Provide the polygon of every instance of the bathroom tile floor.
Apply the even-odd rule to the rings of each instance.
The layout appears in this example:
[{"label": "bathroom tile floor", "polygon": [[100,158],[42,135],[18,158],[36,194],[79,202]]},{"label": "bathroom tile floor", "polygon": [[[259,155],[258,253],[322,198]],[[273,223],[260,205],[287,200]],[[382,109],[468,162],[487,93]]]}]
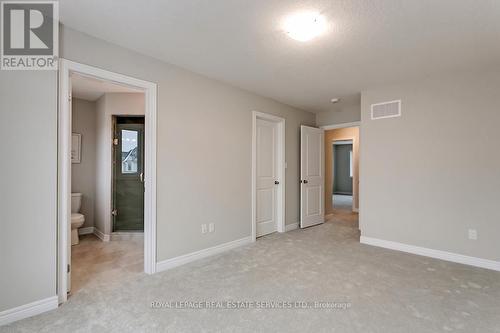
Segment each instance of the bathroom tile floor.
[{"label": "bathroom tile floor", "polygon": [[127,276],[134,275],[140,275],[143,271],[143,239],[120,240],[116,240],[105,243],[92,234],[80,236],[80,243],[71,247],[72,268],[71,285],[71,295],[75,295],[83,289],[88,288],[107,281],[111,281],[115,282]]}]

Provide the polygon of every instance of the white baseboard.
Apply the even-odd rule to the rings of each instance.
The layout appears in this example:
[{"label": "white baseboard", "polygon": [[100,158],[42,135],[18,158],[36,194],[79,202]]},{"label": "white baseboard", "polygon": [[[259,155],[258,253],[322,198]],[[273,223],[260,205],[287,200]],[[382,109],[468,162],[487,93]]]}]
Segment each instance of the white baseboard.
[{"label": "white baseboard", "polygon": [[110,240],[110,236],[109,234],[105,234],[101,231],[98,229],[94,227],[94,234],[100,239],[105,242],[109,242]]},{"label": "white baseboard", "polygon": [[224,252],[238,247],[252,243],[252,237],[250,236],[244,238],[229,242],[205,249],[162,261],[156,264],[156,272],[160,272],[198,260],[204,258]]},{"label": "white baseboard", "polygon": [[53,296],[48,298],[40,300],[0,312],[0,326],[4,325],[23,319],[37,315],[42,313],[48,311],[58,308],[58,296]]},{"label": "white baseboard", "polygon": [[437,250],[395,242],[362,236],[360,238],[360,243],[400,251],[409,253],[443,260],[467,265],[499,271],[500,271],[500,262],[491,260],[474,257],[438,250]]},{"label": "white baseboard", "polygon": [[110,236],[110,240],[113,241],[120,241],[135,240],[139,241],[144,239],[144,233],[142,232],[112,232]]},{"label": "white baseboard", "polygon": [[94,227],[84,227],[86,228],[82,228],[78,229],[78,234],[80,235],[93,234],[94,232]]},{"label": "white baseboard", "polygon": [[285,230],[286,232],[294,230],[299,228],[299,224],[298,222],[296,223],[288,224],[285,226]]}]

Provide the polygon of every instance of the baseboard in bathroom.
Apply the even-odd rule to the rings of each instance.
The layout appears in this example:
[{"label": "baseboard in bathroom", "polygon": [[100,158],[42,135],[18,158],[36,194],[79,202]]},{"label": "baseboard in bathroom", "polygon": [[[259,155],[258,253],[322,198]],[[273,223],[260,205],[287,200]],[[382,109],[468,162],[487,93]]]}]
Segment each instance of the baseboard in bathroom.
[{"label": "baseboard in bathroom", "polygon": [[115,241],[132,240],[143,240],[144,238],[144,233],[139,231],[137,232],[133,231],[131,232],[115,232],[111,233],[111,238],[110,236],[111,241]]},{"label": "baseboard in bathroom", "polygon": [[78,234],[81,235],[93,234],[94,232],[94,227],[84,227],[86,228],[82,228],[78,229]]},{"label": "baseboard in bathroom", "polygon": [[95,235],[100,239],[105,242],[109,242],[110,240],[110,236],[109,234],[105,234],[101,231],[98,229],[94,227],[94,232],[93,230],[94,235]]}]

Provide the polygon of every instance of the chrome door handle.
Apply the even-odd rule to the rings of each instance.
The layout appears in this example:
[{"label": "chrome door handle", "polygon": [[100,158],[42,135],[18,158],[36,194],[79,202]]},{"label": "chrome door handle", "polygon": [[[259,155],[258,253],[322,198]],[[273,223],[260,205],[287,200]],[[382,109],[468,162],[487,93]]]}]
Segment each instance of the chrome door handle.
[{"label": "chrome door handle", "polygon": [[140,180],[140,182],[144,182],[144,173],[141,172],[139,176]]}]

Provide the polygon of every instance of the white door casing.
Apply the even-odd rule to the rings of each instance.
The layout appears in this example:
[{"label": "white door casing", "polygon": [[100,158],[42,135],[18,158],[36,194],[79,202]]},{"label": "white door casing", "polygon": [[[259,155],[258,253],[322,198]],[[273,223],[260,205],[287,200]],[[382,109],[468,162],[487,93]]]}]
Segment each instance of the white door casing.
[{"label": "white door casing", "polygon": [[70,237],[64,237],[71,234],[71,226],[70,222],[71,210],[71,116],[70,101],[71,85],[70,74],[75,73],[132,87],[143,91],[145,95],[145,157],[145,196],[144,229],[144,271],[148,274],[156,273],[156,149],[156,126],[157,84],[142,80],[64,59],[59,59],[59,70],[58,146],[58,217],[57,276],[57,292],[59,303],[67,302],[67,291],[70,277],[67,272],[71,252]]},{"label": "white door casing", "polygon": [[[67,265],[68,269],[67,270],[67,292],[69,293],[71,290],[71,274],[72,266],[71,257],[72,259],[71,252],[71,218],[69,218],[67,226]],[[68,87],[69,101],[68,105],[69,111],[69,124],[72,124],[72,83],[71,74],[70,72],[70,77],[68,81]],[[71,194],[73,191],[71,187],[71,180],[68,185],[70,195],[69,214],[71,217]],[[69,179],[72,179],[72,164],[70,161],[69,175]],[[71,135],[72,133],[72,125],[71,126]],[[71,156],[70,159],[71,161]]]},{"label": "white door casing", "polygon": [[286,232],[285,223],[285,129],[285,119],[270,114],[254,111],[252,113],[253,122],[252,131],[252,238],[254,242],[257,237],[277,231],[282,232]]},{"label": "white door casing", "polygon": [[256,163],[257,168],[256,181],[256,237],[262,236],[277,231],[277,188],[279,185],[274,182],[279,182],[278,178],[277,161],[277,123],[267,120],[261,119],[257,119],[257,124],[256,128],[257,132]]},{"label": "white door casing", "polygon": [[324,130],[322,129],[305,126],[301,126],[301,177],[300,181],[301,185],[301,214],[300,227],[303,228],[319,224],[324,222]]}]

